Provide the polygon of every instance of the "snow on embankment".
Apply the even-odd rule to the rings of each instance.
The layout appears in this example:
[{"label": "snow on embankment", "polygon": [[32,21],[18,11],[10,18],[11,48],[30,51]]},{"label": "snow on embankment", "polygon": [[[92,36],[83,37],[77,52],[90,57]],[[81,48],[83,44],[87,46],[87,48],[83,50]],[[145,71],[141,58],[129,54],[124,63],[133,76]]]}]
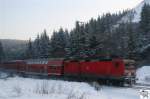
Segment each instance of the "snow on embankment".
[{"label": "snow on embankment", "polygon": [[3,72],[0,71],[0,79],[3,79],[8,77],[9,75],[7,73]]},{"label": "snow on embankment", "polygon": [[137,70],[137,74],[136,74],[138,79],[137,83],[139,83],[150,84],[150,66],[144,66],[142,67]]},{"label": "snow on embankment", "polygon": [[47,79],[49,80],[43,79],[45,80],[39,79],[26,78],[16,77],[12,77],[14,78],[0,79],[0,99],[99,99],[100,96],[101,98],[102,99],[108,99],[106,96],[97,91],[90,85],[86,83],[72,82],[57,80],[53,80]]},{"label": "snow on embankment", "polygon": [[95,90],[95,88],[87,83],[81,82],[72,82],[57,80],[53,80],[47,79],[49,80],[43,79],[34,79],[30,78],[14,77],[10,77],[12,78],[0,79],[0,99],[140,99],[138,92],[138,91],[135,90],[131,88],[119,88],[102,86],[101,90]]}]

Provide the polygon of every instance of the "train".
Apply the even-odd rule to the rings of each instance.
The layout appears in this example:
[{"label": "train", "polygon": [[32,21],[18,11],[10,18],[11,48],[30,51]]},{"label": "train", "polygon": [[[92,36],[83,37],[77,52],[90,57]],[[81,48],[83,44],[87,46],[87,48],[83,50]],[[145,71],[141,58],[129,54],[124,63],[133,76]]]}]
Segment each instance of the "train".
[{"label": "train", "polygon": [[19,60],[15,60],[3,62],[0,64],[0,68],[3,70],[6,70],[10,72],[13,72],[24,75],[41,75],[49,77],[55,76],[62,77],[79,78],[86,79],[90,79],[99,81],[103,81],[110,84],[114,83],[122,86],[123,85],[126,83],[131,85],[134,83],[135,83],[136,74],[135,61],[133,60],[117,58],[105,59],[73,59],[55,58],[52,58],[48,59],[37,59]]}]

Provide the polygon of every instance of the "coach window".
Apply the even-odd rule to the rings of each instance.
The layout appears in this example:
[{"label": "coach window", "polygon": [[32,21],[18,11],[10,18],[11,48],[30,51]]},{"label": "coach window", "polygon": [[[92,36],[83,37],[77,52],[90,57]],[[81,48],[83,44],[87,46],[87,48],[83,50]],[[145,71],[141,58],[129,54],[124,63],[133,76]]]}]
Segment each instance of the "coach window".
[{"label": "coach window", "polygon": [[56,70],[58,68],[55,66],[51,66],[51,69]]}]

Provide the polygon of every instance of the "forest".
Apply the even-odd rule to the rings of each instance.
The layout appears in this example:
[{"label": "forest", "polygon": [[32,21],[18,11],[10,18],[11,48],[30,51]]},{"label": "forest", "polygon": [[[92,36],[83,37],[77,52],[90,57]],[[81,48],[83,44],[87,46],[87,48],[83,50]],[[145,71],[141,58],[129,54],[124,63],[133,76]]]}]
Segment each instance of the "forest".
[{"label": "forest", "polygon": [[10,51],[5,51],[2,42],[0,42],[0,61],[18,59],[24,59],[57,58],[75,57],[76,58],[81,57],[83,58],[99,56],[116,57],[127,58],[136,60],[140,61],[144,61],[148,62],[148,59],[150,59],[149,50],[150,52],[150,5],[146,4],[145,4],[142,9],[141,16],[141,21],[139,22],[132,22],[133,14],[130,14],[130,18],[128,22],[120,22],[121,18],[127,14],[133,12],[130,10],[112,14],[110,13],[103,14],[102,16],[98,16],[96,19],[92,18],[87,22],[83,22],[77,21],[75,23],[75,27],[71,30],[61,28],[61,26],[59,30],[54,31],[51,37],[49,37],[46,30],[43,30],[42,34],[37,35],[36,39],[34,40],[29,39],[21,51],[21,54],[20,52],[13,54],[15,53],[10,53],[13,57],[9,57],[8,52]]}]

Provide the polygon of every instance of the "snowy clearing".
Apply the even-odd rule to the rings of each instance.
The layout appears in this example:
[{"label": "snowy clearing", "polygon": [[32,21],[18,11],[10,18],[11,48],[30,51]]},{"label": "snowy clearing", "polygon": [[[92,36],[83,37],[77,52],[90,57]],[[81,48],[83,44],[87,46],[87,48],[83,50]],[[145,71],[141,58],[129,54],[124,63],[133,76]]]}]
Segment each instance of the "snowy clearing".
[{"label": "snowy clearing", "polygon": [[80,82],[72,82],[57,80],[45,80],[28,78],[14,77],[13,78],[1,79],[0,80],[0,99],[128,99],[140,99],[139,95],[139,91],[134,89],[128,88],[122,88],[110,87],[102,86],[101,90],[97,91],[94,87],[89,84]]},{"label": "snowy clearing", "polygon": [[[0,99],[144,99],[144,98],[140,98],[141,90],[139,89],[130,88],[120,87],[114,87],[102,86],[101,85],[100,90],[96,90],[93,86],[87,83],[83,82],[73,82],[58,80],[53,80],[47,79],[49,80],[43,79],[26,78],[18,77],[11,77],[7,78],[7,74],[4,73],[0,73]],[[138,83],[146,83],[150,84],[150,78],[149,80],[150,74],[150,66],[143,66],[143,67],[137,70],[137,73]],[[150,98],[145,98],[147,99],[149,99]]]},{"label": "snowy clearing", "polygon": [[138,77],[137,83],[148,84],[150,84],[150,66],[145,66],[141,67],[141,68],[137,70],[137,75],[136,73],[137,79]]}]

